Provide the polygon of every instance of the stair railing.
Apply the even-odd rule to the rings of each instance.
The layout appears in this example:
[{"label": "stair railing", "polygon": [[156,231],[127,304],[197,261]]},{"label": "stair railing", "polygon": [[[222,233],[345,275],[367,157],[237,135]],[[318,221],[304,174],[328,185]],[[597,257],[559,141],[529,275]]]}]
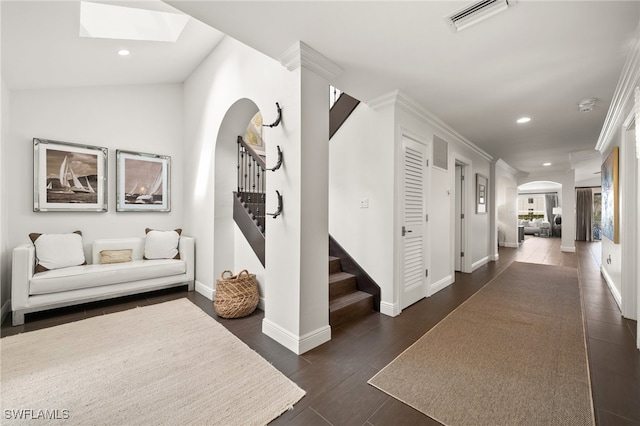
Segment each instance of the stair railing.
[{"label": "stair railing", "polygon": [[243,202],[247,204],[254,215],[263,227],[265,214],[264,210],[266,185],[266,165],[263,157],[257,154],[244,140],[240,135],[237,139],[237,193]]},{"label": "stair railing", "polygon": [[264,159],[255,152],[244,140],[241,136],[238,136],[237,142],[238,148],[238,157],[237,166],[238,172],[237,187],[238,193],[245,193],[249,194],[264,193],[266,188],[265,175],[266,165]]}]

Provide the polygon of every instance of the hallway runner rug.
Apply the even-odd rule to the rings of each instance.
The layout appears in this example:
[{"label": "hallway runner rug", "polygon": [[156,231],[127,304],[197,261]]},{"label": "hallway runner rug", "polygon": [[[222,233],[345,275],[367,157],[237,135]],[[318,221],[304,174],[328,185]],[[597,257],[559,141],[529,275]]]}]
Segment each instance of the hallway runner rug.
[{"label": "hallway runner rug", "polygon": [[429,331],[371,379],[370,384],[443,424],[452,426],[485,425],[594,425],[594,418],[582,310],[581,294],[576,269],[567,267],[514,262],[511,265]]},{"label": "hallway runner rug", "polygon": [[1,410],[4,424],[12,424],[18,417],[45,420],[42,424],[81,425],[265,425],[291,407],[306,393],[221,325],[188,300],[183,298],[163,303],[87,319],[54,327],[7,337],[0,339],[1,364]]}]

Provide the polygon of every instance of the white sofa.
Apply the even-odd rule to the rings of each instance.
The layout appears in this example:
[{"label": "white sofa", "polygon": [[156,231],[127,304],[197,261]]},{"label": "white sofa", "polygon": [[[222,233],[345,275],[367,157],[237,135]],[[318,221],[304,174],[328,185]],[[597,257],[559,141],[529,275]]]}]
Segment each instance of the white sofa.
[{"label": "white sofa", "polygon": [[535,219],[531,220],[521,219],[517,222],[519,226],[524,226],[524,235],[540,235],[545,233],[550,234],[551,228],[551,224],[547,221],[542,220],[544,219]]},{"label": "white sofa", "polygon": [[[35,273],[36,261],[35,248],[33,244],[24,244],[13,249],[12,270],[12,293],[11,302],[13,314],[12,318],[14,326],[24,324],[25,314],[60,307],[183,285],[187,284],[190,291],[194,289],[194,241],[192,237],[180,236],[178,247],[180,259],[143,259],[145,247],[145,237],[137,238],[99,239],[92,243],[92,263]],[[120,263],[100,264],[100,253],[104,250],[122,250],[131,249],[131,261]]]}]

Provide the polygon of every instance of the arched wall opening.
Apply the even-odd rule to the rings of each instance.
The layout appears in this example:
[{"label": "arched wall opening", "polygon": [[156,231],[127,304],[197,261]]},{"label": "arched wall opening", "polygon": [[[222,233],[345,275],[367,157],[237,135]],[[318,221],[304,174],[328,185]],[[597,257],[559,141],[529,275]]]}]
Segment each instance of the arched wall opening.
[{"label": "arched wall opening", "polygon": [[237,137],[245,134],[246,129],[252,118],[259,110],[256,104],[249,99],[244,98],[235,102],[228,110],[223,119],[217,136],[215,150],[215,177],[214,230],[214,250],[213,269],[214,277],[220,277],[223,271],[230,270],[234,272],[236,247],[235,230],[236,226],[233,217],[233,192],[237,190]]},{"label": "arched wall opening", "polygon": [[[524,211],[528,211],[529,208],[522,209],[523,200],[536,201],[535,206],[535,210],[538,215],[542,212],[545,216],[545,219],[550,222],[553,218],[551,212],[546,210],[546,196],[555,194],[554,207],[562,207],[562,183],[551,181],[533,181],[522,184],[517,187],[518,191],[518,214],[521,215]],[[531,203],[527,202],[525,204],[529,205]]]},{"label": "arched wall opening", "polygon": [[543,176],[532,176],[518,179],[518,193],[523,185],[527,184],[530,188],[534,185],[542,185],[540,182],[550,183],[554,186],[561,185],[557,190],[559,203],[562,209],[561,251],[566,252],[575,252],[575,170],[570,170],[566,172],[551,173]]}]

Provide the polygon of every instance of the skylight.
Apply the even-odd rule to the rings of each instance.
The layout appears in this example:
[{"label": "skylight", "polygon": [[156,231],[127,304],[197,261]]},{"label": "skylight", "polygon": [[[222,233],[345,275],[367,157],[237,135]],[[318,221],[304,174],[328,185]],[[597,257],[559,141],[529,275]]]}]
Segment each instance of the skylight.
[{"label": "skylight", "polygon": [[80,1],[80,37],[136,40],[170,42],[176,42],[190,18],[186,15],[174,13],[156,11],[82,1]]}]

